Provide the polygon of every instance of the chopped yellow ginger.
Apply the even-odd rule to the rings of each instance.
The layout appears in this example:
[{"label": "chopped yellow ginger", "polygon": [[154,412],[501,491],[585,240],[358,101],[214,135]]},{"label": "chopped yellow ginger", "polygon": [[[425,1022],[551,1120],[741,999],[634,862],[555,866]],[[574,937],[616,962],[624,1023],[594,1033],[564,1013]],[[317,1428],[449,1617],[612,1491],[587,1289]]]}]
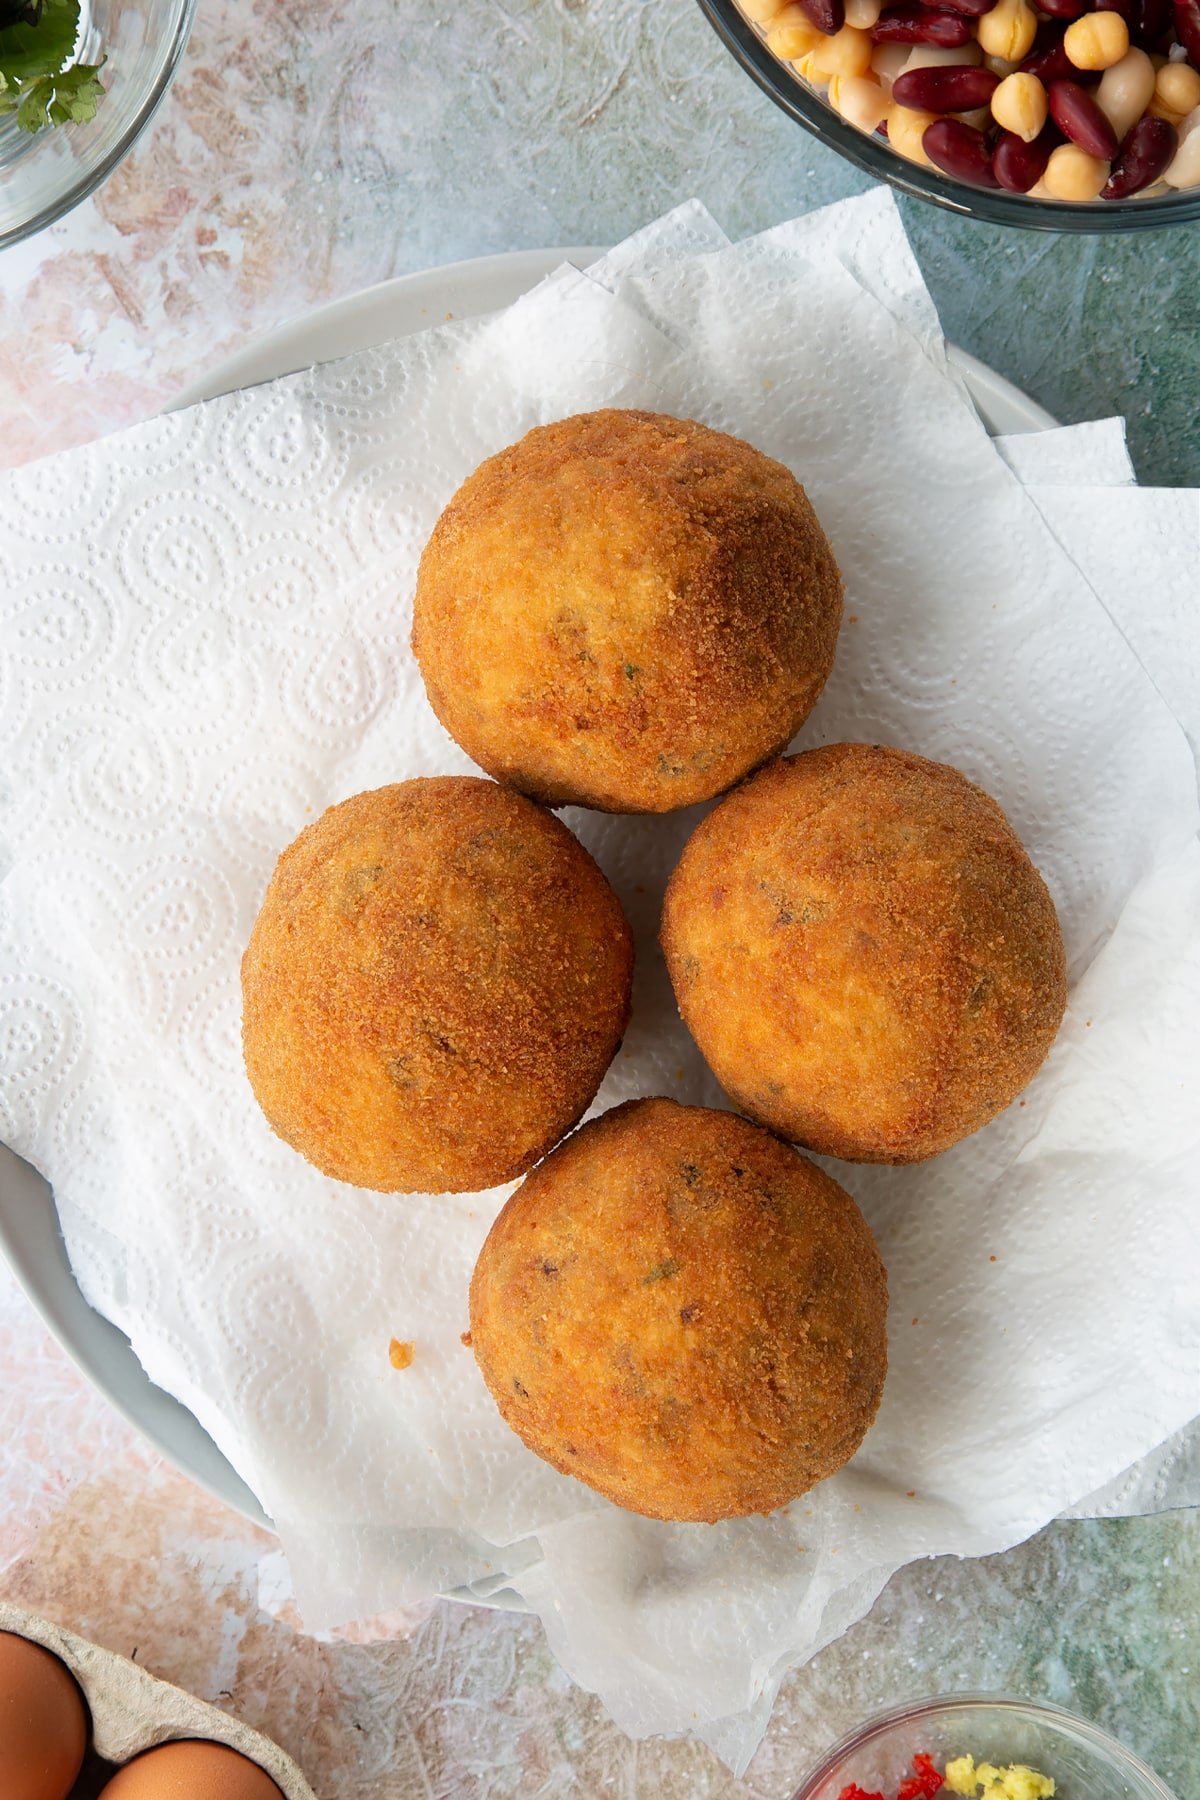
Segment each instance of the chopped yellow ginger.
[{"label": "chopped yellow ginger", "polygon": [[1046,1800],[1055,1794],[1055,1781],[1024,1764],[1014,1764],[1001,1768],[986,1762],[976,1764],[972,1755],[964,1755],[947,1763],[944,1775],[945,1786],[954,1794],[974,1797],[981,1788],[984,1800]]},{"label": "chopped yellow ginger", "polygon": [[401,1370],[410,1366],[414,1357],[415,1347],[412,1342],[399,1340],[394,1337],[390,1340],[389,1349],[389,1358],[393,1369]]}]

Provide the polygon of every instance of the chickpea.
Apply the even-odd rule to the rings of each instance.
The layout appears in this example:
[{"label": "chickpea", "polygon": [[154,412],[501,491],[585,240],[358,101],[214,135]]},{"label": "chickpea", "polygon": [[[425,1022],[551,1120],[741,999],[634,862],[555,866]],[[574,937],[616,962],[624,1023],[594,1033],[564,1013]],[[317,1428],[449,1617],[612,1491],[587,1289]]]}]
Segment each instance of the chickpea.
[{"label": "chickpea", "polygon": [[939,115],[893,104],[888,113],[888,143],[897,153],[918,164],[932,166],[923,148],[922,139],[925,131]]},{"label": "chickpea", "polygon": [[1164,105],[1155,94],[1151,99],[1146,110],[1151,116],[1162,120],[1168,123],[1174,128],[1178,129],[1181,124],[1184,115]]},{"label": "chickpea", "polygon": [[869,33],[847,25],[832,36],[822,37],[809,56],[810,65],[828,78],[835,75],[850,76],[865,76],[870,69],[873,46]]},{"label": "chickpea", "polygon": [[1134,47],[1118,62],[1105,71],[1094,95],[1096,102],[1111,124],[1119,144],[1147,109],[1155,90],[1155,71],[1151,59],[1142,49]]},{"label": "chickpea", "polygon": [[822,39],[822,34],[798,4],[788,4],[778,13],[767,34],[768,48],[781,59],[792,61],[808,55]]},{"label": "chickpea", "polygon": [[814,86],[823,88],[827,86],[830,78],[827,74],[819,71],[813,67],[813,58],[811,52],[803,57],[793,60],[792,66],[800,76]]},{"label": "chickpea", "polygon": [[1048,102],[1045,87],[1034,74],[1017,72],[1006,76],[992,94],[990,105],[992,116],[1002,129],[1012,132],[1026,142],[1032,142],[1044,127],[1048,114]]},{"label": "chickpea", "polygon": [[1084,202],[1097,198],[1110,173],[1110,163],[1089,154],[1073,143],[1066,143],[1058,146],[1051,154],[1042,179],[1045,190],[1050,197],[1063,201]]},{"label": "chickpea", "polygon": [[994,7],[978,19],[976,30],[979,44],[985,56],[996,56],[1012,62],[1020,62],[1031,50],[1037,30],[1037,14],[1026,0],[999,0]]},{"label": "chickpea", "polygon": [[834,76],[829,83],[828,98],[841,117],[861,131],[870,135],[888,114],[889,101],[878,81],[869,76],[846,77]]},{"label": "chickpea", "polygon": [[858,29],[868,30],[876,24],[882,10],[882,0],[845,0],[844,19],[845,23]]},{"label": "chickpea", "polygon": [[787,5],[787,0],[740,0],[741,9],[748,19],[757,24],[769,25]]},{"label": "chickpea", "polygon": [[1128,25],[1119,12],[1101,11],[1083,15],[1067,27],[1063,39],[1063,46],[1069,59],[1078,69],[1091,71],[1105,70],[1121,61],[1128,52],[1130,45]]},{"label": "chickpea", "polygon": [[1186,62],[1168,62],[1158,71],[1154,91],[1154,98],[1171,112],[1182,117],[1192,112],[1200,103],[1200,74]]}]

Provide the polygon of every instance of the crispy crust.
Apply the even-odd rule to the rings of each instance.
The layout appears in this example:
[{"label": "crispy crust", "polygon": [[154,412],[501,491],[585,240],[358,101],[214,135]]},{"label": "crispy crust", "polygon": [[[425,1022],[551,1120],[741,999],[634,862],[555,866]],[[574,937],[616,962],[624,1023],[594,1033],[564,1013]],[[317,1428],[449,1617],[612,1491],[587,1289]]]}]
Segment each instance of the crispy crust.
[{"label": "crispy crust", "polygon": [[733,1100],[752,1117],[813,1150],[853,1160],[903,1164],[934,1155],[985,1124],[1021,1092],[1045,1059],[1066,1007],[1066,964],[1058,918],[1045,885],[996,802],[956,770],[897,749],[841,743],[775,763],[727,798],[694,832],[667,888],[661,936],[680,1010],[709,1064]]},{"label": "crispy crust", "polygon": [[836,1471],[854,1454],[876,1414],[886,1371],[886,1275],[871,1233],[850,1195],[800,1154],[735,1115],[651,1099],[628,1102],[584,1126],[530,1174],[499,1215],[482,1249],[471,1283],[470,1344],[504,1419],[538,1455],[630,1510],[660,1519],[708,1521],[775,1510]]},{"label": "crispy crust", "polygon": [[244,1055],[251,1085],[273,1129],[331,1177],[386,1191],[460,1191],[485,1188],[520,1175],[576,1122],[592,1099],[629,1020],[633,940],[619,902],[597,865],[563,824],[527,799],[481,778],[418,779],[356,796],[330,809],[282,853],[242,962]]},{"label": "crispy crust", "polygon": [[713,796],[785,747],[813,706],[832,667],[842,608],[841,582],[831,549],[803,489],[787,469],[743,442],[697,423],[646,412],[607,409],[539,428],[477,468],[446,506],[422,556],[414,605],[413,645],[431,704],[445,727],[482,768],[552,806],[575,803],[617,812],[662,812]]}]

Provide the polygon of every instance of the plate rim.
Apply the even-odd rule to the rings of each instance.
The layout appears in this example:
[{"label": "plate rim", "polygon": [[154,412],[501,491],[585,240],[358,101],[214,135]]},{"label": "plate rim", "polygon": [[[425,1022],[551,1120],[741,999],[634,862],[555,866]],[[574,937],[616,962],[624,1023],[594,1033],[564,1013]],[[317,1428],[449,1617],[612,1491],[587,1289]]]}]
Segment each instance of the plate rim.
[{"label": "plate rim", "polygon": [[[117,1412],[172,1466],[256,1526],[274,1532],[274,1525],[248,1486],[189,1408],[151,1380],[122,1330],[84,1300],[68,1258],[52,1187],[30,1164],[0,1142],[0,1248],[20,1287],[56,1343]],[[334,330],[379,318],[374,344],[415,333],[435,321],[426,318],[397,331],[386,316],[406,309],[410,318],[421,312],[422,299],[436,305],[459,289],[468,303],[453,316],[473,318],[513,302],[565,261],[584,267],[605,253],[603,247],[576,247],[512,251],[465,259],[394,277],[304,311],[266,329],[181,390],[162,409],[170,413],[331,359],[332,355],[309,357],[305,347]],[[1009,435],[1057,428],[1059,421],[1018,387],[972,355],[949,343],[946,348],[991,436],[990,408],[1007,409],[1011,420],[999,429]],[[33,1183],[40,1184],[49,1202],[49,1219],[29,1230],[27,1220],[13,1224],[22,1204],[35,1205]],[[447,1597],[509,1607],[518,1597],[498,1593],[486,1598],[461,1591]],[[490,303],[475,304],[490,288],[497,291]],[[19,1194],[9,1216],[12,1190]]]}]

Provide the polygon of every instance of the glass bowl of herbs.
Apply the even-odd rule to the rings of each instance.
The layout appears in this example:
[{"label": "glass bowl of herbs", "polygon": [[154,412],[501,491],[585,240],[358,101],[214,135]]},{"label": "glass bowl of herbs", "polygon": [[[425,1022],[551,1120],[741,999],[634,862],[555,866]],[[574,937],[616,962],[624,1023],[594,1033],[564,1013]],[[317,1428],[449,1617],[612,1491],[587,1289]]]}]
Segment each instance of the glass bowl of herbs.
[{"label": "glass bowl of herbs", "polygon": [[59,219],[103,182],[131,148],[167,90],[186,45],[196,0],[0,0],[0,249]]}]

